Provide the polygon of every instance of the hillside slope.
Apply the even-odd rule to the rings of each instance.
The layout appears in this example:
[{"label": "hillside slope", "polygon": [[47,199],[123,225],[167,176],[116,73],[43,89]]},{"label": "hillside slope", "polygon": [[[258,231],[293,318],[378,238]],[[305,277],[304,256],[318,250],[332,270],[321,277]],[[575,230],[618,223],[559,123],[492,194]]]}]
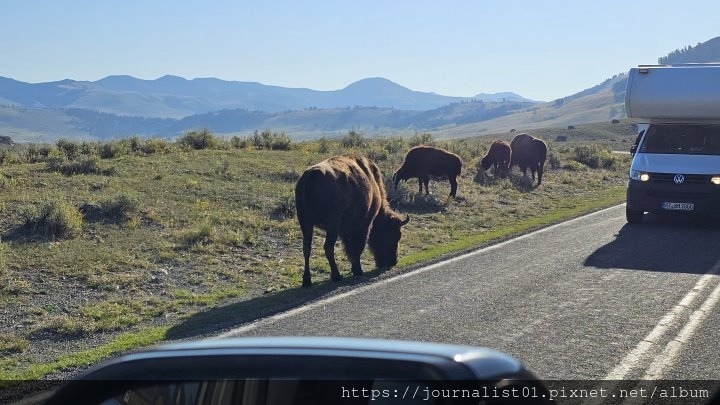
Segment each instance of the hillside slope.
[{"label": "hillside slope", "polygon": [[435,131],[430,131],[434,136],[444,138],[456,138],[515,130],[520,131],[531,128],[540,128],[563,127],[587,123],[608,121],[625,117],[624,97],[627,80],[627,75],[622,73],[594,87],[573,95],[550,102],[537,105],[497,118],[464,125],[459,125]]}]

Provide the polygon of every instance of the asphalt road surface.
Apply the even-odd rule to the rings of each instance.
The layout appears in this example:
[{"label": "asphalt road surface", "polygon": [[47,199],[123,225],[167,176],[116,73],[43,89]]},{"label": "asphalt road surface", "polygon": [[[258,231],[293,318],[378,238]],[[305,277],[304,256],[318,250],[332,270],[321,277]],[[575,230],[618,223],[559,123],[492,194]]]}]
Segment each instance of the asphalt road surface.
[{"label": "asphalt road surface", "polygon": [[[716,222],[646,216],[646,223],[638,226],[625,224],[624,206],[617,206],[446,261],[364,286],[230,331],[222,336],[306,335],[370,337],[441,342],[484,346],[504,351],[520,359],[539,376],[546,379],[720,379],[720,275],[720,226]],[[348,277],[347,264],[343,259],[340,270]]]}]

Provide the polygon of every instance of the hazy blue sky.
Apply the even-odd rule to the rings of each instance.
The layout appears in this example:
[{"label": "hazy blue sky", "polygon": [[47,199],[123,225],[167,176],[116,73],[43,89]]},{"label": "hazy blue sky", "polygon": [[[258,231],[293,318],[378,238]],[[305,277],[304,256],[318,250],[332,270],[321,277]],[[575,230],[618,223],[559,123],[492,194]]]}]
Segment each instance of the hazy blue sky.
[{"label": "hazy blue sky", "polygon": [[720,4],[717,0],[593,1],[455,0],[435,1],[412,0],[312,1],[172,1],[168,0],[78,1],[3,0],[0,4],[0,75],[32,83],[65,79],[96,80],[109,75],[125,74],[148,80],[168,74],[189,78],[210,77],[288,87],[305,87],[317,90],[337,90],[366,77],[383,77],[414,90],[453,96],[470,96],[483,92],[511,91],[536,100],[551,100],[578,92],[638,64],[657,63],[657,58],[677,49],[720,36]]}]

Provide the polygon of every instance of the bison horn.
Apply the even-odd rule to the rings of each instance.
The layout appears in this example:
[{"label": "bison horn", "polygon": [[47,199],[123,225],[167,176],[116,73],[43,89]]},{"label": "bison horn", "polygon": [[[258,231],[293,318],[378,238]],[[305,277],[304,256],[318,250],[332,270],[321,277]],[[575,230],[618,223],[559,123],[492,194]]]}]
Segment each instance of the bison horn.
[{"label": "bison horn", "polygon": [[401,226],[406,225],[408,222],[409,224],[410,219],[409,214],[406,214],[406,218],[402,221]]}]

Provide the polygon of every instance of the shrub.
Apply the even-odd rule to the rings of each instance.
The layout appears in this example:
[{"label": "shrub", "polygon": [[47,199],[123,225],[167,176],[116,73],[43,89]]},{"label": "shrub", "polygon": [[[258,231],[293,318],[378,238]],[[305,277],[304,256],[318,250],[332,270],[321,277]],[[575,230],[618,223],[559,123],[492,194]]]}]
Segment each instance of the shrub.
[{"label": "shrub", "polygon": [[374,143],[367,149],[366,154],[369,159],[376,162],[380,162],[388,160],[389,156],[389,152],[384,148],[380,144]]},{"label": "shrub", "polygon": [[353,148],[361,148],[363,149],[367,147],[367,139],[360,133],[354,130],[350,130],[348,134],[341,139],[341,144],[343,147],[348,149]]},{"label": "shrub", "polygon": [[64,139],[58,139],[56,143],[57,148],[61,150],[65,155],[70,160],[74,159],[78,157],[80,153],[80,146],[78,143]]},{"label": "shrub", "polygon": [[100,167],[98,158],[94,156],[83,156],[76,160],[61,163],[55,170],[65,175],[70,176],[78,174],[102,174],[106,173]]},{"label": "shrub", "polygon": [[59,149],[54,146],[49,152],[46,158],[47,167],[51,171],[58,171],[63,163],[64,163],[66,159],[66,155]]},{"label": "shrub", "polygon": [[104,159],[116,158],[120,156],[129,154],[129,148],[126,142],[120,140],[118,141],[112,141],[105,143],[100,146],[100,157]]},{"label": "shrub", "polygon": [[100,202],[100,211],[103,217],[111,221],[126,221],[131,215],[137,211],[140,204],[137,196],[129,194],[122,193]]},{"label": "shrub", "polygon": [[408,142],[409,146],[413,147],[421,145],[433,146],[435,142],[434,141],[431,134],[424,133],[422,134],[416,134],[411,137]]},{"label": "shrub", "polygon": [[[40,161],[40,157],[41,157],[39,149],[35,144],[29,144],[25,150],[24,149],[24,153],[25,161],[28,163],[35,163],[39,161]],[[3,150],[3,152],[7,153],[7,150]]]},{"label": "shrub", "polygon": [[286,150],[290,150],[291,148],[292,140],[283,132],[279,133],[273,133],[269,130],[264,130],[261,132],[255,131],[248,142],[256,149]]},{"label": "shrub", "polygon": [[16,182],[16,181],[13,177],[8,175],[4,173],[0,173],[0,189],[9,189],[15,186]]},{"label": "shrub", "polygon": [[549,167],[553,170],[559,169],[561,166],[561,162],[559,156],[555,153],[551,151],[551,152],[548,153],[547,160]]},{"label": "shrub", "polygon": [[406,148],[406,144],[405,140],[401,137],[393,137],[391,138],[382,140],[381,142],[384,148],[389,154],[394,155],[403,152]]},{"label": "shrub", "polygon": [[210,223],[203,223],[195,229],[182,232],[179,236],[179,240],[183,246],[188,248],[213,244],[217,237],[217,233],[214,225]]},{"label": "shrub", "polygon": [[574,149],[574,160],[594,169],[601,168],[608,169],[612,169],[616,168],[619,161],[618,157],[614,155],[611,151],[601,148],[596,145],[589,146],[579,146]]},{"label": "shrub", "polygon": [[587,166],[584,165],[574,160],[570,160],[565,163],[562,167],[564,169],[570,171],[580,171],[587,170]]},{"label": "shrub", "polygon": [[86,155],[88,156],[97,154],[97,150],[96,145],[87,142],[83,142],[80,146],[80,154],[82,155]]},{"label": "shrub", "polygon": [[328,153],[330,150],[330,141],[324,136],[322,136],[322,137],[318,139],[318,153],[325,154],[323,153]]},{"label": "shrub", "polygon": [[216,148],[220,143],[216,137],[207,129],[204,129],[199,131],[192,131],[187,133],[176,142],[181,146],[199,150]]},{"label": "shrub", "polygon": [[229,161],[225,160],[220,164],[221,165],[216,167],[214,171],[216,175],[227,178],[231,179],[233,177],[231,169],[231,165]]},{"label": "shrub", "polygon": [[73,238],[81,235],[83,224],[83,218],[79,211],[73,206],[66,202],[55,199],[45,200],[39,208],[32,206],[21,207],[20,215],[24,217],[25,222],[25,226],[33,231],[41,231],[45,236],[54,237]]},{"label": "shrub", "polygon": [[287,136],[284,132],[279,134],[273,134],[271,144],[271,150],[290,150],[292,142],[288,135]]},{"label": "shrub", "polygon": [[130,151],[134,153],[139,152],[141,148],[142,142],[139,137],[137,135],[130,137],[128,140]]},{"label": "shrub", "polygon": [[170,149],[168,142],[163,139],[154,138],[152,139],[148,139],[144,141],[140,147],[141,152],[149,155],[154,154],[167,153]]},{"label": "shrub", "polygon": [[250,141],[246,138],[241,138],[237,136],[233,136],[231,139],[230,143],[232,147],[239,149],[245,149],[249,147],[250,145]]}]

